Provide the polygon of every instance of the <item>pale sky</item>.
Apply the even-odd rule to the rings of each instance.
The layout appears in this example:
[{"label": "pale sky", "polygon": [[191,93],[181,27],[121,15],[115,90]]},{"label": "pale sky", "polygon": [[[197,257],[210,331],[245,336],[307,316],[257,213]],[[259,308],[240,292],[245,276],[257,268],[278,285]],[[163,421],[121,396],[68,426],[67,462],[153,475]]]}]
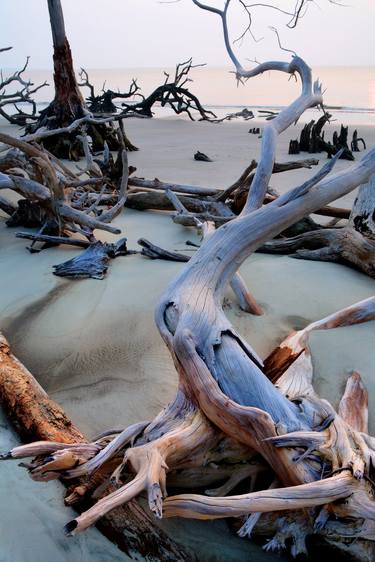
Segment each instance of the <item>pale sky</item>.
[{"label": "pale sky", "polygon": [[[62,0],[67,34],[72,48],[75,67],[90,68],[169,67],[192,56],[195,62],[204,62],[212,66],[231,66],[223,44],[220,21],[216,15],[201,11],[189,0],[182,0],[177,3],[163,3],[157,0]],[[328,0],[316,0],[311,3],[307,14],[296,29],[290,30],[285,27],[286,17],[266,8],[253,8],[255,36],[265,38],[256,44],[247,36],[237,54],[245,66],[252,65],[246,59],[266,60],[270,58],[288,58],[287,53],[280,52],[275,35],[267,27],[277,25],[284,46],[293,49],[311,65],[362,65],[375,66],[375,43],[374,34],[375,12],[375,0],[342,0],[346,7],[333,6]],[[52,54],[51,37],[46,0],[0,0],[0,47],[13,46],[13,50],[0,55],[0,67],[19,67],[27,54],[31,56],[30,69],[47,69],[52,67]],[[230,25],[232,40],[237,36],[246,22],[245,14],[238,8],[231,11]],[[295,5],[295,0],[273,0],[273,5],[290,9]],[[221,8],[224,0],[211,0],[211,4]]]}]

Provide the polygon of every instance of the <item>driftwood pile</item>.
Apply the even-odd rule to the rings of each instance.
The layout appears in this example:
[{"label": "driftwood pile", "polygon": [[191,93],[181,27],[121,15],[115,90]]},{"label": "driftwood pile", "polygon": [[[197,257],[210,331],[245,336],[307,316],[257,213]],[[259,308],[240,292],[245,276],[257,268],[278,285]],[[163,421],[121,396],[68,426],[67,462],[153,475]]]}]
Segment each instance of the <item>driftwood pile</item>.
[{"label": "driftwood pile", "polygon": [[[329,202],[362,185],[349,225],[363,241],[372,227],[372,216],[362,210],[371,203],[375,165],[374,150],[348,170],[330,176],[340,152],[302,184],[280,196],[268,187],[273,173],[316,164],[312,160],[278,164],[264,152],[259,163],[252,161],[236,183],[225,190],[172,184],[135,178],[128,167],[126,150],[122,148],[114,160],[107,149],[95,160],[82,134],[86,153],[85,178],[69,170],[32,138],[27,143],[1,134],[0,140],[11,148],[2,155],[0,186],[12,189],[43,210],[41,233],[29,235],[33,242],[66,243],[87,247],[79,265],[80,276],[86,260],[96,275],[103,275],[103,254],[117,253],[115,248],[99,250],[95,229],[120,233],[110,222],[127,205],[137,209],[175,208],[174,222],[198,228],[202,234],[202,244],[164,294],[156,311],[156,324],[173,357],[181,382],[175,399],[152,423],[140,424],[95,440],[73,452],[70,438],[42,441],[11,450],[5,458],[36,457],[25,466],[36,480],[59,478],[71,483],[80,478],[66,500],[70,505],[91,497],[92,506],[66,525],[66,533],[74,534],[97,522],[101,517],[146,491],[150,508],[156,517],[179,516],[201,518],[246,517],[240,535],[261,534],[271,538],[266,548],[275,551],[290,544],[294,556],[306,552],[307,537],[326,542],[352,554],[353,560],[370,560],[374,530],[373,484],[374,442],[368,434],[366,393],[357,373],[350,378],[338,412],[317,396],[312,386],[312,365],[307,343],[309,332],[375,319],[374,298],[356,304],[291,335],[264,363],[228,322],[221,307],[225,285],[231,283],[243,309],[258,315],[263,313],[236,270],[248,255],[313,212],[344,213],[326,206]],[[307,102],[311,105],[321,99],[320,86],[315,86],[296,113],[282,112],[263,129],[263,142],[267,147],[276,133],[293,123]],[[26,422],[30,405],[37,409],[33,424],[45,423],[38,415],[39,398],[17,402],[23,395],[15,386],[6,387],[20,424]],[[305,88],[311,87],[310,71],[301,59],[295,58],[285,68],[285,72],[299,71]],[[161,249],[142,239],[144,255],[166,258]],[[48,241],[44,228],[55,228],[54,238]],[[4,382],[8,380],[8,363],[2,363]],[[246,479],[251,481],[250,493],[240,485]],[[76,269],[77,262],[64,264],[65,270]],[[248,193],[241,208],[238,193]],[[357,540],[348,547],[346,536]],[[175,553],[163,559],[179,560]],[[176,488],[184,494],[170,496]],[[374,264],[374,253],[369,253],[369,261]],[[94,265],[99,254],[99,271]],[[168,259],[182,259],[169,253]],[[116,249],[127,252],[125,244]],[[227,496],[232,490],[239,495]]]},{"label": "driftwood pile", "polygon": [[[269,188],[273,173],[312,165],[312,162],[276,163],[277,137],[300,118],[307,108],[323,105],[322,84],[313,83],[310,68],[296,55],[289,62],[272,61],[244,70],[231,48],[226,17],[230,0],[227,1],[223,10],[192,0],[200,8],[216,14],[222,22],[226,47],[239,78],[244,80],[272,70],[300,76],[302,94],[263,127],[261,161],[251,162],[238,181],[225,190],[170,184],[133,177],[134,170],[129,169],[121,118],[110,117],[121,149],[114,159],[105,143],[99,158],[94,158],[86,126],[106,123],[87,114],[72,122],[85,154],[85,168],[77,173],[70,170],[46,149],[44,138],[66,134],[66,129],[39,131],[21,140],[2,134],[0,140],[9,148],[0,156],[0,189],[12,189],[26,200],[12,221],[40,222],[40,232],[21,236],[32,240],[32,250],[41,242],[72,244],[86,249],[82,259],[64,264],[63,269],[80,277],[87,268],[100,277],[111,254],[127,252],[125,241],[106,246],[95,238],[96,229],[120,235],[119,229],[110,223],[126,205],[138,209],[175,209],[174,222],[198,228],[202,236],[202,244],[163,293],[155,312],[155,322],[180,378],[174,400],[153,419],[118,431],[111,430],[88,443],[57,405],[51,402],[27,370],[12,355],[5,340],[0,340],[0,396],[10,414],[27,437],[38,441],[9,450],[3,459],[32,458],[25,466],[32,478],[39,481],[60,479],[72,485],[65,502],[81,505],[80,514],[66,525],[66,534],[73,535],[110,516],[110,533],[131,524],[133,546],[142,555],[142,540],[156,560],[190,560],[182,550],[150,527],[150,520],[139,514],[128,517],[130,504],[143,493],[155,518],[180,516],[193,519],[242,518],[241,537],[259,534],[267,538],[266,551],[288,548],[293,556],[305,554],[315,544],[329,545],[353,561],[373,562],[375,537],[375,439],[368,432],[368,396],[358,373],[352,373],[337,409],[317,395],[313,387],[313,367],[308,344],[310,332],[375,320],[375,298],[372,296],[290,334],[264,362],[225,317],[223,309],[224,291],[230,283],[242,307],[253,314],[263,314],[238,273],[239,266],[256,250],[280,251],[280,243],[293,248],[297,243],[297,258],[343,260],[373,276],[375,275],[375,148],[349,168],[331,173],[346,147],[340,149],[306,181],[281,195]],[[291,240],[272,240],[314,212],[348,217],[348,211],[327,206],[360,186],[358,196],[344,228],[318,228],[310,223],[303,222],[303,229],[311,230]],[[163,250],[145,240],[140,241],[144,255],[163,258]],[[55,50],[63,36],[61,26],[55,29]],[[2,198],[1,209],[12,212],[12,203]],[[52,17],[60,2],[50,2]],[[312,244],[301,256],[300,244]],[[314,245],[327,241],[323,249]]]}]

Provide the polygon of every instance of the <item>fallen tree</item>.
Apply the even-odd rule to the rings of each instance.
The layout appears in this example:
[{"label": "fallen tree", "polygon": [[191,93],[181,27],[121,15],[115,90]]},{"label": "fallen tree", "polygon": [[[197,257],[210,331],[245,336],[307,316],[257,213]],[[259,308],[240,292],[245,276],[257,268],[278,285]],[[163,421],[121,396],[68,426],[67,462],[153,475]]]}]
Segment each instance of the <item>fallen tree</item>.
[{"label": "fallen tree", "polygon": [[[191,58],[176,65],[174,75],[170,76],[169,72],[164,72],[164,83],[157,87],[147,96],[141,94],[137,81],[133,79],[128,92],[116,92],[110,89],[104,89],[100,95],[95,94],[94,86],[90,82],[87,72],[82,68],[80,75],[82,81],[79,85],[89,88],[90,95],[87,99],[90,111],[97,114],[106,113],[116,113],[120,109],[122,115],[136,115],[146,117],[152,117],[154,113],[154,106],[168,107],[178,115],[186,113],[190,119],[194,121],[194,114],[198,113],[200,120],[215,120],[216,116],[213,112],[205,109],[197,97],[188,89],[187,84],[193,80],[188,76],[191,70],[205,65],[200,64],[194,65]],[[122,100],[120,108],[116,106],[116,100]],[[134,98],[129,102],[124,100]]]},{"label": "fallen tree", "polygon": [[[45,442],[33,448],[32,455],[37,455],[28,468],[31,476],[37,479],[61,478],[68,480],[86,475],[92,482],[98,470],[110,464],[108,483],[117,481],[118,487],[65,526],[68,534],[80,532],[100,519],[104,514],[146,492],[150,509],[157,516],[179,516],[205,519],[250,515],[241,532],[246,535],[256,531],[257,524],[270,535],[276,533],[268,544],[268,549],[280,549],[291,538],[293,555],[305,552],[305,537],[313,533],[360,560],[371,560],[374,533],[373,468],[375,456],[374,439],[367,434],[365,394],[357,380],[351,379],[338,413],[313,391],[306,336],[312,329],[335,327],[375,319],[375,299],[371,298],[340,311],[290,338],[285,355],[289,357],[289,368],[276,378],[278,389],[264,373],[261,358],[234,329],[224,314],[222,304],[224,290],[243,261],[266,241],[300,219],[369,181],[375,173],[375,149],[345,171],[330,174],[337,158],[333,159],[306,182],[261,208],[273,169],[278,135],[296,121],[306,109],[322,102],[321,84],[312,81],[310,68],[297,55],[289,62],[269,62],[246,72],[233,53],[228,39],[227,18],[228,0],[222,12],[194,0],[195,4],[220,16],[227,47],[238,75],[248,79],[271,69],[299,75],[302,82],[302,95],[264,127],[261,157],[242,213],[207,236],[196,253],[169,286],[159,302],[155,316],[157,327],[170,352],[179,376],[179,386],[175,399],[128,445],[129,428],[112,438],[100,451],[79,464],[71,461],[67,451],[44,452]],[[180,489],[197,489],[197,483],[207,487],[220,478],[228,482],[206,495],[187,494],[165,497],[174,483]],[[249,494],[220,497],[250,475],[256,486]],[[270,483],[265,491],[255,476],[261,472],[268,473]],[[28,446],[10,452],[9,456],[30,456],[30,450]],[[213,476],[209,463],[214,461],[218,468]],[[267,513],[265,527],[258,514]],[[56,470],[56,460],[64,463]],[[356,538],[348,545],[347,537]]]}]

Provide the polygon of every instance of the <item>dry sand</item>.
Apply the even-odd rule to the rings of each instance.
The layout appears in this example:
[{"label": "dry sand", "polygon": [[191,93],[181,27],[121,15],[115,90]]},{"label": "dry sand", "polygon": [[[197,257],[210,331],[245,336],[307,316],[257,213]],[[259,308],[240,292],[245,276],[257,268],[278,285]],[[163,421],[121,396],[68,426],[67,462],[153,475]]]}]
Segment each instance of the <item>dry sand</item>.
[{"label": "dry sand", "polygon": [[[27,242],[16,239],[0,215],[0,328],[9,340],[15,353],[31,370],[50,395],[60,403],[82,430],[90,435],[107,428],[152,418],[173,396],[177,381],[173,365],[153,323],[153,309],[163,289],[184,264],[148,260],[140,256],[129,256],[113,261],[106,279],[73,281],[54,277],[50,267],[78,254],[76,249],[50,249],[37,254],[29,254],[25,248]],[[255,317],[241,313],[229,288],[225,304],[228,316],[263,358],[291,331],[347,305],[374,294],[375,281],[344,266],[257,254],[243,264],[242,273],[253,293],[265,310],[265,316]],[[226,187],[238,177],[251,158],[259,156],[260,139],[246,132],[255,122],[216,125],[178,120],[128,120],[127,132],[140,151],[129,155],[130,163],[138,167],[137,176],[208,186]],[[375,431],[374,405],[375,321],[368,324],[313,334],[311,341],[317,390],[336,405],[351,369],[358,369],[370,390],[370,422],[373,435]],[[92,556],[93,560],[122,560],[95,531],[86,539],[79,539],[73,544],[84,552],[81,559],[71,552],[63,554],[62,548],[74,548],[62,537],[57,539],[62,520],[69,520],[69,514],[60,504],[58,486],[34,484],[13,464],[3,463],[0,468],[2,485],[14,488],[20,480],[27,496],[22,507],[29,521],[33,521],[41,550],[47,541],[48,556],[38,553],[38,560],[85,560],[91,547],[88,542],[99,540],[101,549],[106,548],[106,557]],[[194,522],[167,521],[166,526],[196,550],[200,561],[273,560],[248,542],[224,533],[225,522],[205,524]],[[144,237],[161,246],[178,251],[186,250],[185,240],[197,240],[193,230],[173,224],[167,213],[141,213],[127,209],[116,221],[134,250],[138,238]],[[7,522],[0,549],[0,561],[34,560],[26,555],[33,540],[30,534],[19,544],[15,522]],[[272,186],[284,191],[314,173],[309,169],[275,175]],[[0,519],[12,510],[15,515],[20,507],[20,497],[8,496],[6,504],[0,503]],[[288,140],[298,132],[282,134],[277,160],[287,161]],[[215,159],[212,163],[195,162],[192,157],[197,148]],[[363,127],[359,130],[371,147],[375,144],[374,129]],[[349,207],[354,197],[351,193],[342,203]],[[55,529],[57,534],[45,533],[47,517],[49,529]],[[114,238],[104,233],[99,238],[108,240]],[[339,161],[337,168],[348,166],[347,162]],[[52,503],[54,512],[48,515]]]}]

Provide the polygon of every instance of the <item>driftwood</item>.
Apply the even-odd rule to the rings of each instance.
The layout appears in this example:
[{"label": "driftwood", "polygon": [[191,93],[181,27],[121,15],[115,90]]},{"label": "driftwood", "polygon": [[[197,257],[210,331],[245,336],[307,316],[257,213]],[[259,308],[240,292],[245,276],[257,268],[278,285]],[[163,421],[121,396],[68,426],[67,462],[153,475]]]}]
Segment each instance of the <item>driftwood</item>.
[{"label": "driftwood", "polygon": [[[45,224],[54,221],[56,232],[44,232],[44,234],[65,235],[67,231],[75,232],[80,227],[79,232],[92,241],[93,231],[98,228],[116,234],[120,233],[119,229],[112,227],[109,223],[122,209],[126,201],[129,172],[125,148],[119,151],[117,161],[113,163],[110,173],[112,179],[104,177],[96,177],[97,171],[94,177],[80,182],[75,174],[69,173],[51,158],[50,154],[41,147],[1,133],[0,140],[5,143],[22,151],[28,159],[25,170],[17,170],[18,175],[9,172],[16,171],[11,168],[0,174],[0,189],[12,189],[24,197],[29,202],[21,203],[21,207],[26,206],[27,213],[19,209],[17,217],[11,219],[18,225],[30,226],[31,217],[34,222],[33,226],[39,225],[45,229]],[[111,208],[99,214],[97,208],[104,193],[95,193],[94,201],[88,198],[88,192],[95,186],[102,188],[104,183],[111,195]],[[28,168],[29,161],[33,163],[32,170]],[[83,198],[87,203],[86,207],[82,204]],[[90,165],[88,161],[87,168],[90,173]]]},{"label": "driftwood", "polygon": [[[2,458],[23,458],[26,451],[31,455],[40,453],[51,455],[48,469],[38,476],[48,480],[48,474],[53,476],[62,468],[82,463],[102,449],[106,442],[103,438],[91,444],[83,434],[67,416],[61,407],[49,397],[29,371],[14,357],[4,336],[0,334],[0,399],[2,404],[21,437],[26,441],[35,441],[15,448],[9,455],[3,455]],[[104,535],[116,543],[121,550],[130,555],[137,553],[153,561],[165,560],[172,562],[183,560],[192,560],[191,556],[169,538],[164,532],[153,525],[152,520],[136,503],[132,502],[103,517],[97,526]],[[81,511],[80,504],[88,484],[85,478],[75,481],[75,495],[68,491],[66,503]],[[101,483],[103,476],[97,474],[97,486]],[[38,479],[37,470],[33,476]],[[33,472],[31,464],[28,469]],[[137,424],[140,429],[143,424]]]},{"label": "driftwood", "polygon": [[212,159],[206,155],[207,154],[201,152],[198,150],[194,155],[194,160],[198,161],[211,162],[212,162]]},{"label": "driftwood", "polygon": [[287,254],[294,258],[302,259],[328,261],[347,264],[365,273],[375,279],[375,177],[373,175],[369,182],[361,186],[349,217],[347,226],[340,228],[328,228],[305,233],[293,238],[276,240],[267,242],[259,248],[259,251],[268,253]]},{"label": "driftwood", "polygon": [[169,261],[185,262],[189,261],[190,257],[186,255],[180,253],[174,252],[169,251],[158,246],[143,238],[138,240],[138,244],[143,247],[142,248],[141,254],[148,257],[151,259],[161,259]]},{"label": "driftwood", "polygon": [[[24,126],[28,121],[32,121],[37,118],[37,110],[33,95],[40,89],[48,85],[47,82],[34,87],[34,85],[30,80],[26,80],[23,75],[27,68],[29,61],[28,56],[25,63],[21,69],[6,77],[1,72],[0,85],[0,115],[10,123],[15,125]],[[17,104],[24,104],[31,109],[31,112],[21,110]],[[1,52],[11,49],[11,48],[0,49]],[[16,112],[9,113],[9,109],[16,110]]]},{"label": "driftwood", "polygon": [[363,138],[360,138],[359,139],[357,130],[356,129],[353,133],[353,135],[351,143],[351,148],[352,152],[360,152],[359,145],[359,143],[361,143],[364,150],[366,150],[366,144]]},{"label": "driftwood", "polygon": [[[261,157],[241,214],[206,235],[200,247],[167,288],[155,311],[156,325],[170,353],[179,376],[179,386],[174,400],[149,424],[136,424],[101,442],[101,451],[89,454],[77,464],[69,454],[44,442],[11,450],[6,457],[36,456],[28,467],[30,476],[38,480],[86,478],[84,491],[80,484],[70,491],[69,502],[78,497],[95,494],[97,472],[101,471],[119,487],[105,491],[97,502],[66,525],[66,532],[71,535],[82,531],[116,508],[145,493],[151,511],[156,518],[177,516],[201,519],[248,517],[239,533],[249,537],[266,520],[267,550],[278,550],[290,545],[294,556],[306,553],[306,538],[313,534],[351,555],[354,560],[370,562],[374,556],[373,540],[375,531],[374,486],[375,441],[367,432],[367,408],[366,393],[357,375],[350,378],[338,412],[326,401],[317,396],[312,386],[312,365],[306,338],[311,330],[342,326],[375,319],[375,297],[357,303],[290,336],[280,352],[273,354],[275,385],[264,372],[263,361],[228,321],[222,307],[224,291],[245,259],[265,243],[296,222],[360,186],[365,212],[356,212],[353,221],[363,231],[371,228],[369,195],[362,193],[372,184],[375,173],[375,149],[369,151],[360,161],[344,171],[331,174],[340,152],[306,181],[263,206],[273,171],[278,136],[301,117],[305,109],[323,104],[321,83],[312,81],[311,70],[301,58],[294,56],[290,62],[274,61],[257,65],[251,70],[245,70],[234,54],[227,24],[228,0],[222,10],[193,0],[195,5],[220,17],[223,28],[225,45],[239,79],[247,79],[271,70],[299,76],[302,84],[300,96],[263,127]],[[189,218],[195,225],[198,218],[172,197],[177,213],[173,220]],[[41,184],[25,185],[18,179],[21,188],[33,190],[47,201],[50,191]],[[238,496],[234,487],[250,477],[252,489]],[[177,480],[180,494],[168,497],[170,483]],[[51,187],[58,197],[60,185],[52,183]],[[206,217],[201,222],[209,228],[212,221]],[[200,483],[211,490],[203,496]],[[216,474],[212,474],[212,462],[218,466]],[[290,23],[298,21],[300,9]]]},{"label": "driftwood", "polygon": [[[261,208],[272,174],[278,135],[298,119],[306,108],[322,103],[321,84],[312,83],[310,68],[299,58],[294,56],[291,62],[264,63],[249,71],[244,70],[233,53],[228,36],[226,15],[229,2],[223,12],[194,0],[195,4],[220,16],[227,48],[239,76],[249,78],[269,70],[298,73],[302,81],[302,95],[265,126],[263,131],[261,160],[256,170],[247,201],[241,214],[205,238],[201,246],[165,292],[158,305],[155,316],[158,329],[171,354],[181,381],[175,399],[129,444],[130,428],[114,437],[100,452],[75,468],[64,467],[56,476],[68,479],[85,475],[92,480],[96,471],[109,462],[119,488],[102,499],[67,525],[67,533],[74,534],[97,522],[104,514],[146,492],[150,508],[156,517],[177,515],[204,519],[250,515],[241,533],[250,533],[254,526],[254,513],[285,511],[287,520],[293,510],[297,510],[294,527],[282,522],[268,548],[280,548],[279,533],[294,540],[294,553],[299,554],[305,548],[304,537],[313,532],[331,540],[333,536],[338,549],[350,532],[356,539],[356,545],[345,549],[358,553],[358,545],[367,545],[374,532],[373,486],[371,476],[374,443],[371,437],[349,424],[349,419],[336,414],[329,404],[312,393],[305,366],[295,362],[283,376],[283,383],[289,376],[288,395],[282,391],[280,377],[277,389],[262,371],[262,362],[256,353],[234,329],[224,314],[221,304],[225,287],[245,259],[266,241],[297,221],[370,180],[375,171],[375,150],[371,151],[359,162],[347,170],[330,175],[335,159],[321,169],[312,178]],[[170,475],[177,472],[181,488],[195,489],[199,472],[206,475],[204,481],[209,486],[209,473],[206,469],[212,459],[228,473],[228,463],[232,470],[229,485],[216,491],[226,493],[246,475],[251,474],[251,461],[261,464],[254,470],[269,473],[269,482],[276,476],[279,483],[264,491],[260,480],[255,490],[240,496],[224,496],[185,494],[165,498]],[[336,313],[333,325],[343,325],[375,318],[374,298]],[[40,453],[32,465],[31,476],[44,477],[52,458]],[[359,386],[350,383],[341,412],[346,417],[349,402],[348,395]],[[297,385],[295,394],[291,389],[297,375],[306,382]]]},{"label": "driftwood", "polygon": [[76,279],[90,278],[103,279],[108,269],[110,260],[120,256],[125,256],[129,253],[127,249],[126,237],[114,244],[103,243],[99,241],[92,244],[83,252],[79,255],[61,264],[53,266],[55,275],[62,277],[68,277]]},{"label": "driftwood", "polygon": [[225,121],[230,121],[234,119],[241,118],[247,121],[255,118],[253,111],[248,109],[249,108],[245,108],[237,112],[230,113],[225,116],[222,118],[214,119],[210,119],[211,122],[216,123],[221,123]]},{"label": "driftwood", "polygon": [[[87,99],[89,110],[96,114],[105,113],[115,113],[120,109],[122,116],[134,116],[152,117],[154,106],[158,104],[162,107],[169,107],[178,115],[185,113],[194,121],[194,113],[198,113],[200,120],[211,120],[216,121],[216,115],[203,107],[199,100],[187,87],[187,83],[193,80],[188,76],[192,69],[203,66],[202,64],[194,65],[191,58],[177,65],[173,77],[168,73],[164,71],[165,81],[146,97],[141,93],[137,81],[133,79],[128,92],[116,92],[110,89],[105,90],[103,85],[102,94],[96,95],[93,86],[90,82],[87,72],[82,68],[80,75],[82,81],[80,85],[89,88],[90,94]],[[116,104],[116,100],[121,100],[120,108]],[[130,103],[124,100],[132,98]]]},{"label": "driftwood", "polygon": [[105,90],[103,84],[102,93],[96,95],[94,86],[90,83],[88,74],[85,69],[81,68],[79,74],[81,81],[79,84],[80,87],[87,87],[90,93],[87,99],[88,109],[95,114],[103,113],[108,114],[115,113],[119,110],[115,103],[115,100],[133,99],[134,97],[138,96],[144,99],[144,97],[140,92],[140,88],[135,79],[132,80],[128,92],[116,92],[110,89]]}]

